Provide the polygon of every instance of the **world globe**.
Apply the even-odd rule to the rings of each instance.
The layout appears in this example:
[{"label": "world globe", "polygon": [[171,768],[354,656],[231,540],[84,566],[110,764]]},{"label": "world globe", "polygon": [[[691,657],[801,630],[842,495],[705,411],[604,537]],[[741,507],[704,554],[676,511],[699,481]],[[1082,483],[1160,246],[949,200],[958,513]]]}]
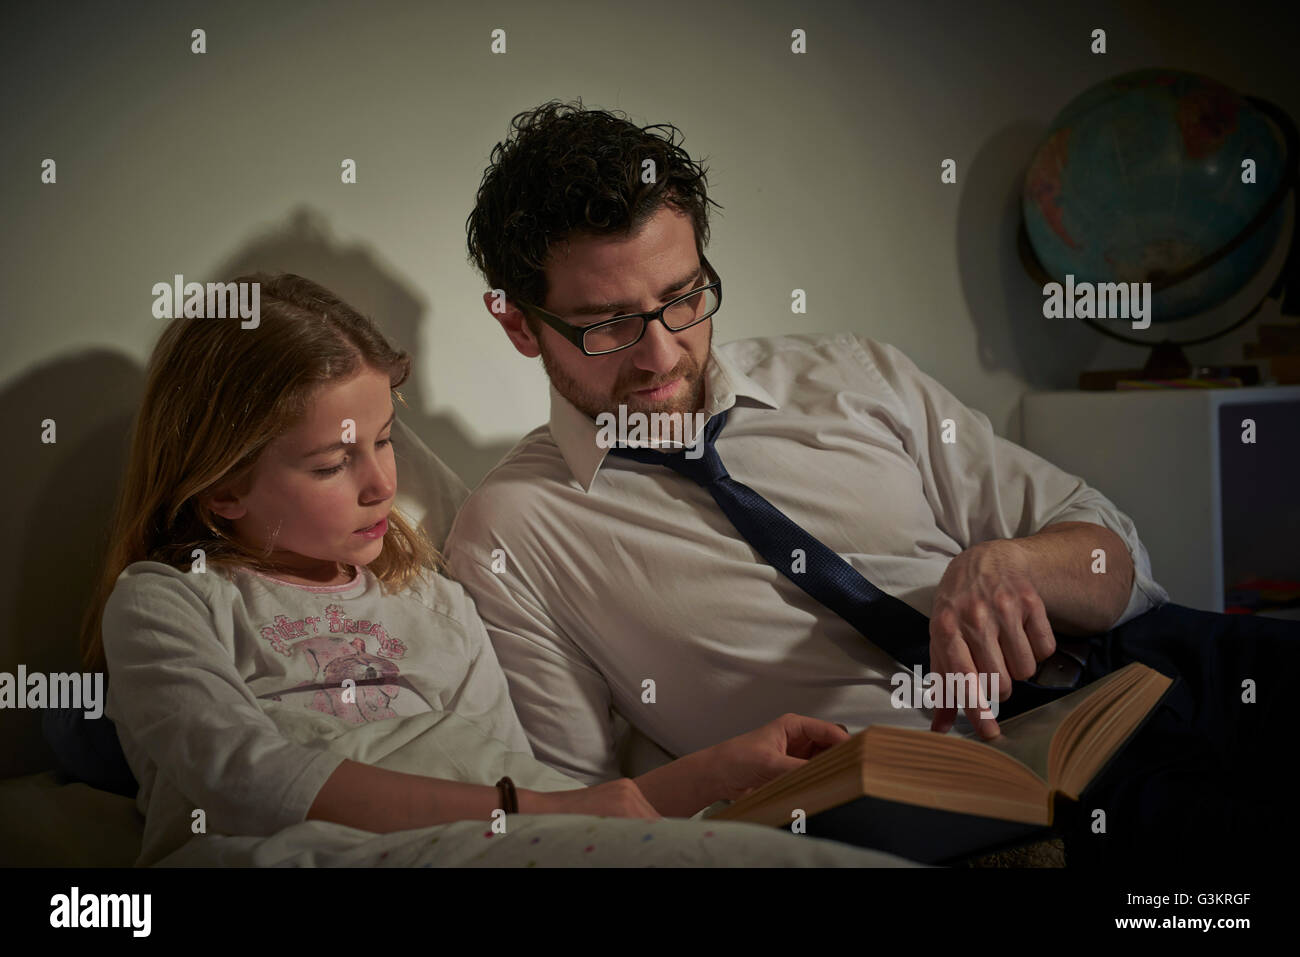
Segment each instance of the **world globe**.
[{"label": "world globe", "polygon": [[[1166,322],[1205,312],[1240,291],[1263,266],[1280,237],[1284,206],[1278,194],[1290,157],[1263,113],[1239,94],[1208,77],[1166,69],[1146,69],[1111,78],[1083,92],[1058,113],[1032,158],[1023,186],[1022,209],[1025,233],[1044,270],[1057,282],[1072,274],[1076,282],[1152,282],[1151,321]],[[1277,208],[1248,238],[1217,261],[1161,288],[1161,282],[1227,246],[1272,202]],[[1255,183],[1243,182],[1243,162],[1253,159]]]}]

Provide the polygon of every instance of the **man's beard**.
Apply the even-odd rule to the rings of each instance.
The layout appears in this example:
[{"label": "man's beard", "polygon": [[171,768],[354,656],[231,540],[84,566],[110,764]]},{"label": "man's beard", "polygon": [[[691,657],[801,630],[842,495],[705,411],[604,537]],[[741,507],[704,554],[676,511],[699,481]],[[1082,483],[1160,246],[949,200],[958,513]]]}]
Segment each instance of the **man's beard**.
[{"label": "man's beard", "polygon": [[[705,391],[705,369],[698,364],[690,353],[686,353],[670,373],[657,381],[621,380],[615,383],[613,395],[599,395],[586,389],[582,383],[570,377],[553,361],[547,347],[539,343],[544,368],[554,388],[575,407],[594,420],[603,412],[616,414],[619,403],[626,404],[628,412],[675,412],[685,415],[702,409]],[[633,391],[653,388],[679,379],[685,380],[671,399],[659,402],[628,394]],[[710,326],[708,344],[711,348],[712,330]]]}]

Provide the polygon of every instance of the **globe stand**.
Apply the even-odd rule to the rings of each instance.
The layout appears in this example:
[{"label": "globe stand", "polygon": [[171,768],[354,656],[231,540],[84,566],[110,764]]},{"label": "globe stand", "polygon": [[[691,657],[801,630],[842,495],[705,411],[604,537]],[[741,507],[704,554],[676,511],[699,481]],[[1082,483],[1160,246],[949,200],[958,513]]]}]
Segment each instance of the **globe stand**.
[{"label": "globe stand", "polygon": [[1259,384],[1260,374],[1257,365],[1249,364],[1193,367],[1183,350],[1183,346],[1213,340],[1229,333],[1254,317],[1262,305],[1262,301],[1249,314],[1228,327],[1198,340],[1179,342],[1168,339],[1152,344],[1116,334],[1084,319],[1102,333],[1132,344],[1149,345],[1151,350],[1144,366],[1139,369],[1084,371],[1079,374],[1078,388],[1083,391],[1109,391],[1119,389],[1123,382],[1134,383],[1133,387],[1142,387],[1140,383],[1148,383],[1147,388],[1162,385],[1209,387],[1254,386]]},{"label": "globe stand", "polygon": [[[1229,325],[1207,336],[1179,341],[1167,339],[1154,343],[1116,332],[1093,319],[1085,317],[1079,319],[1101,334],[1130,345],[1149,347],[1151,351],[1143,367],[1115,370],[1084,371],[1079,374],[1078,389],[1085,391],[1107,391],[1117,389],[1121,381],[1167,383],[1173,380],[1193,380],[1178,383],[1184,385],[1254,386],[1260,382],[1259,368],[1252,364],[1193,367],[1183,351],[1184,346],[1195,345],[1221,338],[1247,323],[1257,315],[1265,302],[1280,291],[1290,270],[1284,269],[1273,286],[1247,314]],[[1044,284],[1054,281],[1047,274],[1030,243],[1022,216],[1018,232],[1018,250],[1022,264],[1029,274]],[[1293,243],[1293,253],[1300,243]]]},{"label": "globe stand", "polygon": [[1170,339],[1154,345],[1145,365],[1141,371],[1141,378],[1146,380],[1175,379],[1187,377],[1192,374],[1192,367],[1181,347]]}]

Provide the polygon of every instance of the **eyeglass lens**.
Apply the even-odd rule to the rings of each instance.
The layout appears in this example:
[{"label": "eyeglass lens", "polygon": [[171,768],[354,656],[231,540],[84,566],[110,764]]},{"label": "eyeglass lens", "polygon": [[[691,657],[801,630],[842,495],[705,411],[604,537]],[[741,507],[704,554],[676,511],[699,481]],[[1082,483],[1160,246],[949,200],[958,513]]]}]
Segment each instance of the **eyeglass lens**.
[{"label": "eyeglass lens", "polygon": [[[626,346],[637,340],[641,334],[644,317],[637,316],[590,330],[584,334],[584,343],[587,350],[594,353],[607,352]],[[669,307],[664,313],[664,322],[671,330],[680,330],[699,320],[717,308],[718,300],[715,289],[704,289]]]}]

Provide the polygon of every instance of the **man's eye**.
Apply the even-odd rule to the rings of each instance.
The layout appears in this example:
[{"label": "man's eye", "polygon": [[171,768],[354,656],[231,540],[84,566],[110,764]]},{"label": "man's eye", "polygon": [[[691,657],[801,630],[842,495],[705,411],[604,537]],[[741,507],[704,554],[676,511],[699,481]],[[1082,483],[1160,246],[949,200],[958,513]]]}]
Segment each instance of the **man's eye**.
[{"label": "man's eye", "polygon": [[[580,323],[580,327],[583,328],[599,323],[611,321],[615,319],[631,319],[641,314],[621,314],[621,313]],[[704,283],[699,283],[699,285],[688,284],[689,288],[684,288],[671,294],[666,301],[671,301],[699,288]]]}]

